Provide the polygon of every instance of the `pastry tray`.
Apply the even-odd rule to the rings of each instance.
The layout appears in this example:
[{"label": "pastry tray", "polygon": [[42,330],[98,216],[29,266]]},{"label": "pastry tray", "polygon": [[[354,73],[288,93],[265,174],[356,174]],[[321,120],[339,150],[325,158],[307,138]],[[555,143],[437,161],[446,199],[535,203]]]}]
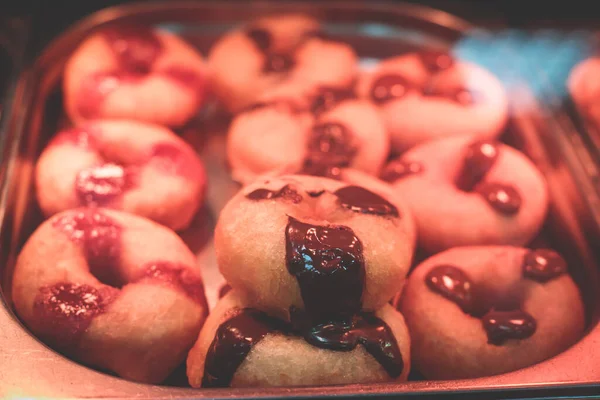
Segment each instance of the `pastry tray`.
[{"label": "pastry tray", "polygon": [[[518,79],[519,72],[502,51],[482,64],[496,72],[502,70],[513,78],[506,84],[513,102],[509,124],[503,137],[506,142],[522,150],[536,163],[547,179],[551,196],[551,211],[542,233],[531,246],[552,246],[563,254],[571,267],[571,273],[581,289],[586,306],[588,327],[584,338],[562,354],[534,366],[498,376],[467,380],[441,381],[413,380],[403,383],[288,388],[196,389],[185,387],[184,371],[176,371],[166,385],[158,386],[130,382],[80,365],[54,352],[29,333],[13,312],[10,290],[11,272],[20,247],[42,220],[33,191],[33,172],[37,156],[55,130],[67,123],[62,111],[61,74],[66,59],[82,39],[99,26],[116,21],[135,21],[154,24],[179,33],[205,54],[217,37],[241,22],[269,13],[286,12],[306,12],[322,20],[327,33],[353,45],[360,57],[364,68],[369,68],[377,59],[424,47],[451,50],[466,58],[478,55],[475,43],[486,43],[490,34],[444,12],[408,4],[353,1],[285,2],[268,1],[190,2],[171,1],[130,4],[102,10],[80,21],[51,41],[40,55],[18,71],[19,78],[11,83],[11,90],[3,100],[8,105],[2,121],[0,137],[0,281],[2,289],[0,304],[0,393],[1,397],[88,398],[277,398],[285,396],[300,398],[329,397],[377,397],[417,395],[457,398],[517,398],[567,394],[586,396],[600,392],[600,328],[597,324],[600,299],[598,268],[600,257],[600,200],[588,173],[591,157],[574,132],[556,121],[547,107],[526,84]],[[222,280],[215,263],[212,241],[212,230],[221,207],[239,187],[229,179],[224,160],[224,134],[228,119],[217,108],[209,106],[188,126],[178,132],[200,152],[209,176],[207,203],[189,229],[179,234],[195,252],[202,267],[210,305],[214,305]]]}]

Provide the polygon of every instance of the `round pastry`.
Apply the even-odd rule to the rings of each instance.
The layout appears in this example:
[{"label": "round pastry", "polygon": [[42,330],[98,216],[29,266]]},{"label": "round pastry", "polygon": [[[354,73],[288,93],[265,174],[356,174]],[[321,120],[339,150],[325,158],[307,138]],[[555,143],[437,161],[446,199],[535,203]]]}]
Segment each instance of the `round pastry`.
[{"label": "round pastry", "polygon": [[493,139],[500,135],[506,123],[508,112],[508,102],[506,93],[500,81],[488,71],[472,63],[456,60],[448,53],[425,51],[399,56],[383,61],[372,71],[364,75],[358,85],[358,91],[361,96],[372,101],[379,108],[386,127],[390,133],[392,142],[392,152],[401,153],[418,144],[428,140],[445,138],[451,136],[466,136],[483,139]]},{"label": "round pastry", "polygon": [[335,321],[303,331],[296,331],[289,325],[260,311],[247,307],[237,292],[233,290],[219,302],[209,317],[187,359],[187,375],[192,387],[259,387],[325,385],[406,381],[410,367],[410,340],[403,316],[387,304],[375,313],[361,313],[346,321]]},{"label": "round pastry", "polygon": [[588,118],[596,124],[600,124],[600,96],[600,79],[598,79],[598,71],[600,71],[600,57],[592,57],[584,60],[575,66],[569,76],[567,85],[570,93],[577,106],[581,111],[584,117]]},{"label": "round pastry", "polygon": [[176,230],[187,228],[203,201],[206,184],[206,174],[202,163],[191,147],[167,128],[138,122],[122,120],[97,120],[78,127],[59,132],[41,154],[36,166],[36,192],[39,204],[45,216],[50,216],[58,212],[80,206],[99,206],[120,209],[146,217]]},{"label": "round pastry", "polygon": [[111,371],[124,378],[142,382],[158,383],[164,380],[183,360],[196,339],[208,311],[201,275],[196,266],[196,258],[172,231],[147,219],[122,212],[105,209],[80,208],[63,212],[44,222],[28,240],[17,259],[12,285],[12,296],[17,313],[34,334],[55,349],[88,365]]},{"label": "round pastry", "polygon": [[531,161],[518,151],[501,143],[485,140],[474,140],[468,137],[455,137],[425,143],[410,150],[386,166],[382,173],[381,178],[391,183],[396,192],[400,193],[410,207],[416,221],[420,247],[431,253],[452,247],[465,245],[502,244],[520,246],[529,243],[539,230],[545,218],[548,206],[548,194],[544,178]]},{"label": "round pastry", "polygon": [[379,309],[400,290],[411,263],[415,241],[414,227],[411,215],[401,201],[384,185],[370,183],[376,179],[362,178],[360,183],[348,184],[326,178],[297,175],[261,180],[243,188],[222,210],[215,231],[215,252],[220,271],[230,285],[244,296],[246,304],[285,320],[298,319],[316,320],[332,315],[353,314],[361,310],[372,311]]},{"label": "round pastry", "polygon": [[321,34],[319,23],[310,17],[297,14],[287,14],[261,18],[242,28],[223,36],[212,48],[209,55],[209,63],[212,75],[211,88],[230,112],[237,112],[249,105],[264,91],[286,81],[297,81],[308,87],[316,87],[322,85],[346,86],[352,83],[357,73],[357,56],[349,45],[330,40]]},{"label": "round pastry", "polygon": [[204,101],[206,89],[206,68],[203,58],[189,45],[172,33],[133,24],[108,26],[85,39],[67,62],[64,73],[64,84],[65,108],[68,115],[76,124],[89,119],[106,118],[133,119],[170,126],[180,126],[194,116]]},{"label": "round pastry", "polygon": [[428,379],[451,379],[472,378],[503,373],[531,365],[560,353],[581,337],[584,327],[584,309],[578,288],[568,274],[566,262],[555,251],[544,249],[531,250],[505,246],[457,247],[440,253],[426,260],[411,273],[402,295],[399,308],[406,319],[412,341],[413,366]]},{"label": "round pastry", "polygon": [[389,153],[389,137],[375,107],[368,102],[355,97],[353,90],[346,88],[322,87],[307,92],[301,85],[289,84],[266,93],[254,104],[233,119],[227,138],[227,155],[233,179],[247,185],[263,174],[290,174],[299,173],[339,178],[340,168],[355,168],[374,175],[380,171]]}]

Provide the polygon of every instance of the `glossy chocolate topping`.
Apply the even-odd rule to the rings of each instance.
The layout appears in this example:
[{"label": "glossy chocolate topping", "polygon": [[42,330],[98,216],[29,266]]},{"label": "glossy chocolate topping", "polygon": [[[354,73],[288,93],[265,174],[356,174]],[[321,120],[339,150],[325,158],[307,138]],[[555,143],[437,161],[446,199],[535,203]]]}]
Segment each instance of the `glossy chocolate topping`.
[{"label": "glossy chocolate topping", "polygon": [[467,148],[465,154],[462,168],[455,182],[456,186],[461,190],[466,191],[472,191],[476,185],[480,183],[491,169],[497,160],[499,152],[497,144],[491,141],[485,140],[479,140],[470,144]]},{"label": "glossy chocolate topping", "polygon": [[365,267],[362,244],[350,227],[338,225],[320,226],[302,222],[290,216],[285,230],[286,248],[286,260],[288,271],[297,278],[306,312],[315,320],[334,315],[352,315],[361,309],[363,292],[365,283]]},{"label": "glossy chocolate topping", "polygon": [[335,191],[334,193],[338,198],[341,205],[355,212],[380,215],[387,215],[395,217],[399,216],[397,208],[384,198],[362,187],[356,186],[346,186]]},{"label": "glossy chocolate topping", "polygon": [[543,283],[558,277],[567,272],[567,265],[564,259],[559,254],[552,250],[548,249],[539,249],[535,250],[532,250],[525,254],[523,261],[523,273],[524,277]]},{"label": "glossy chocolate topping", "polygon": [[513,339],[524,339],[533,335],[536,330],[536,321],[532,316],[522,310],[506,311],[500,311],[492,310],[482,317],[483,326],[487,333],[488,339],[488,343],[495,345],[502,345],[506,340]]},{"label": "glossy chocolate topping", "polygon": [[63,351],[74,350],[71,346],[76,346],[79,339],[88,328],[94,317],[104,312],[106,308],[118,294],[118,290],[110,287],[104,287],[99,290],[89,285],[68,283],[65,282],[43,287],[39,291],[34,300],[33,307],[33,312],[35,316],[35,324],[40,331],[40,335],[45,341]]},{"label": "glossy chocolate topping", "polygon": [[253,191],[246,195],[246,198],[257,201],[264,200],[281,199],[289,201],[296,204],[300,203],[302,201],[302,197],[293,187],[289,185],[285,185],[280,189],[276,191],[271,190],[263,188],[260,188]]},{"label": "glossy chocolate topping", "polygon": [[119,196],[127,189],[133,186],[133,175],[130,170],[120,165],[112,163],[106,163],[101,165],[84,169],[79,172],[75,179],[75,189],[80,201],[81,205],[97,205],[101,206],[106,205]]},{"label": "glossy chocolate topping", "polygon": [[392,183],[396,181],[414,174],[420,174],[423,170],[423,166],[421,163],[414,161],[409,161],[398,159],[391,162],[385,167],[380,176],[381,179],[387,182]]},{"label": "glossy chocolate topping", "polygon": [[252,348],[277,326],[279,322],[259,311],[252,309],[243,309],[219,326],[206,356],[202,386],[211,388],[226,387],[230,386],[233,376]]},{"label": "glossy chocolate topping", "polygon": [[324,190],[308,191],[306,192],[309,196],[313,198],[317,198],[324,194],[327,191],[323,189]]},{"label": "glossy chocolate topping", "polygon": [[455,63],[454,58],[449,53],[442,51],[438,51],[430,50],[428,51],[423,51],[419,53],[420,60],[425,68],[431,73],[437,73],[441,71],[449,69],[453,67]]},{"label": "glossy chocolate topping", "polygon": [[118,267],[121,254],[121,227],[113,220],[98,210],[92,209],[85,209],[77,211],[72,211],[54,218],[52,223],[54,227],[68,236],[74,242],[82,246],[91,272],[98,280],[111,286],[120,287],[125,281],[120,275]]},{"label": "glossy chocolate topping", "polygon": [[203,306],[204,310],[208,310],[204,289],[203,282],[200,276],[194,272],[192,268],[184,265],[176,264],[166,261],[157,261],[146,265],[141,268],[140,273],[132,282],[147,282],[162,283],[170,286],[177,290],[179,290],[199,305]]},{"label": "glossy chocolate topping", "polygon": [[413,87],[402,75],[388,74],[378,77],[373,83],[371,89],[370,96],[373,102],[377,104],[382,104],[392,100],[404,97],[408,91]]},{"label": "glossy chocolate topping", "polygon": [[350,88],[322,87],[310,106],[310,111],[315,115],[319,115],[330,110],[340,103],[350,99],[356,98],[354,91]]},{"label": "glossy chocolate topping", "polygon": [[520,209],[522,202],[519,192],[512,186],[505,184],[494,182],[483,182],[476,187],[475,191],[481,195],[494,209],[503,214],[510,215],[516,214]]},{"label": "glossy chocolate topping", "polygon": [[434,268],[426,275],[425,282],[430,289],[458,305],[465,313],[477,318],[481,318],[483,326],[488,336],[488,344],[501,345],[508,339],[521,339],[529,337],[536,331],[536,321],[532,316],[520,309],[520,303],[519,296],[514,293],[504,293],[500,294],[475,286],[466,274],[458,268],[450,265],[442,265]]},{"label": "glossy chocolate topping", "polygon": [[128,74],[135,75],[144,75],[150,72],[154,63],[162,51],[162,46],[159,39],[150,27],[132,24],[124,25],[107,28],[103,33],[105,38],[119,62],[121,69]]},{"label": "glossy chocolate topping", "polygon": [[382,365],[391,378],[397,378],[403,371],[403,361],[401,353],[395,338],[389,326],[381,319],[370,313],[360,313],[351,318],[334,320],[318,324],[309,329],[305,334],[305,338],[308,343],[320,348],[341,351],[352,351],[359,343]]},{"label": "glossy chocolate topping", "polygon": [[333,121],[314,125],[308,145],[307,154],[302,172],[311,175],[332,177],[337,178],[340,169],[349,166],[357,151],[356,147],[353,145],[352,134],[345,125]]}]

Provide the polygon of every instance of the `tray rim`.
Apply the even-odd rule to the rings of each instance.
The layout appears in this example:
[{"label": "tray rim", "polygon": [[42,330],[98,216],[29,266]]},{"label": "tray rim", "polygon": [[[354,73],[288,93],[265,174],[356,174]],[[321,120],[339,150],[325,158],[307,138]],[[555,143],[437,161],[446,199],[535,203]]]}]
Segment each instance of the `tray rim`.
[{"label": "tray rim", "polygon": [[[163,387],[131,382],[106,375],[65,359],[69,363],[75,366],[71,369],[87,370],[101,376],[102,383],[126,386],[140,389],[136,397],[193,397],[244,396],[256,398],[278,397],[283,395],[304,396],[376,395],[444,394],[455,395],[459,393],[476,392],[482,395],[487,392],[501,390],[544,389],[572,389],[577,387],[583,391],[590,387],[595,388],[600,382],[600,370],[593,380],[578,382],[568,381],[560,381],[548,383],[508,383],[512,379],[499,379],[495,377],[472,380],[432,381],[370,385],[358,385],[288,388],[248,389],[231,389],[219,390]],[[35,71],[42,70],[49,57],[61,47],[70,47],[68,36],[80,36],[104,23],[143,12],[155,13],[167,9],[205,6],[209,4],[224,9],[235,7],[241,3],[247,7],[249,2],[238,0],[225,3],[209,2],[187,1],[161,1],[141,2],[111,7],[97,11],[72,25],[47,44],[30,71],[25,72],[18,83],[18,90],[21,99],[31,97],[33,88],[26,75],[33,75]],[[473,29],[473,25],[448,13],[431,8],[409,3],[382,1],[367,4],[361,1],[350,1],[342,3],[333,0],[319,1],[319,6],[333,6],[351,9],[378,8],[385,11],[392,7],[396,13],[424,18],[433,13],[442,21],[446,21],[446,28],[462,30]],[[2,299],[0,310],[0,320],[9,319],[31,339],[35,340],[14,316],[1,295]],[[307,6],[306,2],[298,1],[279,3],[272,1],[257,1],[250,3],[271,8],[276,4],[275,8],[284,10],[298,5]],[[2,165],[13,162],[18,143],[11,143],[11,158],[0,160]],[[7,182],[2,180],[0,190],[4,195],[7,188]],[[578,347],[583,340],[591,336],[590,331],[580,342],[572,347]],[[511,375],[534,367],[528,368],[499,376]],[[600,336],[600,325],[593,330]],[[106,397],[119,398],[122,396],[110,394]],[[19,137],[24,134],[20,128]],[[25,138],[18,137],[16,142]],[[57,385],[64,385],[58,381]]]}]

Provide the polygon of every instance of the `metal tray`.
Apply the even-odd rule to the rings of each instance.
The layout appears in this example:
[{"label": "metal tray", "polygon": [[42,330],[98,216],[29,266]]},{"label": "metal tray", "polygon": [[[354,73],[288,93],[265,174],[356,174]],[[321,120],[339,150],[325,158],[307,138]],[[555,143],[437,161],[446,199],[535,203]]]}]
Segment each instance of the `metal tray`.
[{"label": "metal tray", "polygon": [[[291,396],[298,397],[378,397],[421,394],[460,398],[511,398],[552,394],[588,395],[600,392],[600,345],[600,327],[597,322],[600,300],[598,273],[600,226],[600,202],[586,173],[585,149],[572,141],[570,134],[548,116],[525,85],[511,85],[511,96],[519,101],[511,113],[511,120],[504,139],[530,156],[547,178],[552,198],[551,213],[541,236],[536,242],[555,247],[564,254],[572,267],[571,273],[580,286],[587,307],[588,329],[584,338],[569,350],[545,362],[517,371],[497,376],[471,380],[439,381],[416,380],[404,383],[315,387],[259,389],[195,389],[180,387],[181,370],[168,383],[173,386],[156,386],[129,382],[82,366],[54,352],[29,333],[12,311],[10,291],[11,271],[20,248],[42,219],[33,195],[33,167],[42,148],[58,127],[66,123],[62,110],[60,78],[65,60],[78,44],[92,30],[108,22],[134,20],[163,26],[179,33],[205,53],[218,36],[236,24],[266,13],[298,11],[312,14],[324,21],[327,32],[353,45],[367,66],[374,60],[422,47],[461,49],[473,37],[485,41],[487,34],[446,13],[409,4],[322,1],[309,4],[304,2],[173,2],[134,4],[103,10],[79,22],[53,41],[28,69],[23,69],[10,99],[10,113],[2,124],[0,156],[0,282],[3,290],[0,303],[0,394],[5,397],[86,398],[261,398]],[[214,223],[220,209],[237,187],[230,179],[224,165],[224,131],[228,119],[210,108],[179,133],[197,148],[206,164],[209,177],[208,205],[200,213],[192,228],[180,234],[195,252],[203,265],[209,303],[213,306],[222,280],[215,265],[211,236]],[[510,62],[499,56],[500,67],[510,66]]]}]

